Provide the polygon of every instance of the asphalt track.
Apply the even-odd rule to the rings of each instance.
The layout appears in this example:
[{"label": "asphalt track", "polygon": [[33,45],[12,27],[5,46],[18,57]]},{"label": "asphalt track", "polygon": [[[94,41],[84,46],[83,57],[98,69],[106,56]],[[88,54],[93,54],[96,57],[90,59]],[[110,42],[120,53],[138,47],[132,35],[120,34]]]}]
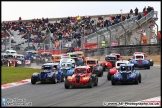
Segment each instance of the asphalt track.
[{"label": "asphalt track", "polygon": [[[34,85],[30,83],[29,83],[15,87],[10,88],[6,89],[2,89],[2,97],[5,98],[18,98],[20,99],[25,98],[28,102],[32,102],[32,106],[103,106],[103,101],[110,102],[126,102],[124,101],[134,102],[154,97],[161,96],[160,93],[161,89],[160,78],[160,66],[154,66],[149,70],[139,70],[142,76],[142,83],[138,84],[139,85],[126,84],[111,86],[111,81],[107,81],[106,75],[108,74],[105,71],[103,77],[99,77],[99,83],[97,87],[89,88],[79,88],[65,89],[64,87],[64,83],[50,84],[42,84],[38,83]],[[36,67],[36,65],[32,64],[32,67]]]}]

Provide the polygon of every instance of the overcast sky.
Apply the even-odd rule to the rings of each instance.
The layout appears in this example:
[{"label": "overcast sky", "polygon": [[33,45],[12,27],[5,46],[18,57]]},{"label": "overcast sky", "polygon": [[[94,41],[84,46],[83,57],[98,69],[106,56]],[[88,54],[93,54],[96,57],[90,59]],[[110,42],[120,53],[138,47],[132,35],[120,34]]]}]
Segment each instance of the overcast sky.
[{"label": "overcast sky", "polygon": [[63,17],[74,16],[81,15],[79,16],[90,15],[96,15],[113,14],[117,14],[121,13],[120,9],[121,10],[122,9],[122,13],[126,13],[130,12],[130,9],[133,9],[133,11],[136,7],[140,10],[138,11],[143,11],[143,8],[149,6],[155,7],[153,8],[155,9],[153,10],[158,11],[158,16],[159,20],[157,22],[158,25],[161,30],[161,8],[160,2],[149,2],[151,1],[145,2],[81,2],[77,1],[79,2],[2,2],[1,5],[2,3],[1,9],[2,7],[2,17],[2,21],[6,21],[17,20],[21,15],[23,21],[23,19],[24,19],[43,18],[41,17],[47,18],[45,17],[52,18],[56,18]]}]

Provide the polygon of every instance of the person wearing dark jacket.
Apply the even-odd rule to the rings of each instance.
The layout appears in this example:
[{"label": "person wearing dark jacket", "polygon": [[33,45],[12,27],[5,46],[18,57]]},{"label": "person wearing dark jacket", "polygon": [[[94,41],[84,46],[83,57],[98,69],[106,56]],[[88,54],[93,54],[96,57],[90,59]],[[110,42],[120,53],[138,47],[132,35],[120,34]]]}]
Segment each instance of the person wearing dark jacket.
[{"label": "person wearing dark jacket", "polygon": [[136,7],[135,11],[134,9],[135,13],[135,16],[139,15],[138,14],[138,8]]}]

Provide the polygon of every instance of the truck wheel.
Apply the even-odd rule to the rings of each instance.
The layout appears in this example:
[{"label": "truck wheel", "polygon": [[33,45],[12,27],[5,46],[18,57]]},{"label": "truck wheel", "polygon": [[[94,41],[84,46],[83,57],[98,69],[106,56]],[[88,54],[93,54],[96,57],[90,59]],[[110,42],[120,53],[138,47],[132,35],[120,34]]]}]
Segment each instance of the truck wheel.
[{"label": "truck wheel", "polygon": [[14,65],[16,65],[13,67],[17,67],[18,65],[16,61]]},{"label": "truck wheel", "polygon": [[139,83],[141,83],[141,76],[140,72],[138,77]]},{"label": "truck wheel", "polygon": [[57,83],[57,78],[55,73],[52,78],[52,83],[55,84]]},{"label": "truck wheel", "polygon": [[105,69],[105,65],[103,65],[103,71],[107,70]]},{"label": "truck wheel", "polygon": [[111,83],[112,85],[116,85],[116,83],[114,79],[114,76],[112,74],[111,79]]},{"label": "truck wheel", "polygon": [[150,65],[149,66],[148,64],[147,69],[150,69]]},{"label": "truck wheel", "polygon": [[68,84],[67,85],[65,81],[64,85],[65,89],[69,89],[70,87]]},{"label": "truck wheel", "polygon": [[154,61],[150,62],[150,66],[153,66],[153,62]]},{"label": "truck wheel", "polygon": [[89,88],[93,88],[93,83],[94,82],[90,81],[89,86]]},{"label": "truck wheel", "polygon": [[104,76],[103,75],[103,71],[101,71],[100,75],[101,73],[100,77]]},{"label": "truck wheel", "polygon": [[107,80],[111,80],[111,76],[112,76],[109,71],[107,75]]},{"label": "truck wheel", "polygon": [[138,84],[139,82],[138,76],[136,76],[135,80],[135,84]]},{"label": "truck wheel", "polygon": [[32,76],[31,79],[31,84],[36,84],[36,80],[35,79],[34,80]]},{"label": "truck wheel", "polygon": [[65,80],[64,75],[62,72],[61,81],[62,82],[64,82],[64,78]]},{"label": "truck wheel", "polygon": [[98,86],[98,77],[96,75],[95,82],[94,86]]},{"label": "truck wheel", "polygon": [[98,77],[102,77],[103,75],[103,71],[101,71],[98,75]]}]

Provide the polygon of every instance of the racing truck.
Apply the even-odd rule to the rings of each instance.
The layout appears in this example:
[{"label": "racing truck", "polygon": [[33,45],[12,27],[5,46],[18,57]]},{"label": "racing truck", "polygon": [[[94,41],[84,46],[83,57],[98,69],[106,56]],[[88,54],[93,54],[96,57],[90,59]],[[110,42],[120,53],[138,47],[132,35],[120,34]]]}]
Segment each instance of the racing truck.
[{"label": "racing truck", "polygon": [[139,71],[134,70],[134,64],[121,64],[118,72],[111,76],[111,84],[114,85],[122,83],[133,83],[137,84],[141,83],[141,75]]},{"label": "racing truck", "polygon": [[83,58],[82,57],[78,57],[76,64],[76,66],[83,66],[85,64]]},{"label": "racing truck", "polygon": [[13,55],[15,59],[15,67],[20,66],[25,66],[25,60],[26,62],[25,57],[25,56],[21,54],[15,54]]},{"label": "racing truck", "polygon": [[96,73],[98,77],[102,77],[103,75],[103,70],[102,63],[100,63],[99,64],[98,59],[87,59],[86,62],[86,66],[89,66],[92,70],[92,72]]},{"label": "racing truck", "polygon": [[68,76],[65,80],[64,85],[65,89],[69,89],[71,87],[88,87],[92,88],[93,86],[97,86],[98,84],[98,78],[96,74],[92,72],[91,68],[88,66],[79,66],[74,69],[74,74],[72,76]]},{"label": "racing truck", "polygon": [[18,53],[14,50],[6,50],[5,53],[7,54],[14,55],[12,54],[16,54]]},{"label": "racing truck", "polygon": [[31,84],[36,84],[36,82],[42,82],[40,83],[49,82],[53,82],[51,83],[55,84],[59,82],[64,82],[64,75],[60,68],[60,67],[59,63],[46,63],[42,65],[41,72],[37,72],[32,74],[31,79]]},{"label": "racing truck", "polygon": [[55,62],[56,64],[56,62],[59,63],[60,63],[60,60],[62,55],[58,55],[60,54],[56,55],[52,55],[51,59],[52,57],[52,62]]},{"label": "racing truck", "polygon": [[6,65],[7,65],[7,59],[6,55],[8,54],[4,53],[1,53],[1,66]]},{"label": "racing truck", "polygon": [[64,74],[65,78],[69,77],[67,76],[72,76],[74,72],[75,65],[73,65],[73,63],[71,61],[65,60],[60,63],[61,67],[61,70]]},{"label": "racing truck", "polygon": [[[34,62],[36,61],[36,57],[38,56],[38,51],[34,51],[34,50],[26,51],[26,55],[25,56],[28,56],[28,59],[25,60],[30,60],[32,64]],[[27,58],[27,57],[26,58]]]},{"label": "racing truck", "polygon": [[106,55],[105,57],[105,61],[102,62],[103,69],[105,72],[107,68],[108,69],[108,73],[111,68],[115,67],[115,64],[117,60],[117,57],[113,55]]},{"label": "racing truck", "polygon": [[133,55],[133,57],[128,59],[128,61],[132,59],[133,59],[134,55],[137,54],[143,54],[145,59],[149,61],[150,62],[150,66],[153,66],[154,65],[154,61],[152,59],[148,59],[146,54],[143,52],[134,52]]},{"label": "racing truck", "polygon": [[130,60],[128,61],[133,64],[134,64],[135,69],[136,68],[139,68],[150,69],[150,62],[149,61],[145,59],[144,54],[134,54],[133,58]]},{"label": "racing truck", "polygon": [[13,54],[6,54],[5,56],[4,54],[4,59],[2,61],[2,66],[14,67],[18,66],[16,65],[16,61]]},{"label": "racing truck", "polygon": [[73,58],[72,60],[70,56],[61,56],[60,63],[61,66],[62,62],[66,62],[64,61],[69,62],[71,62],[74,68],[76,65],[76,64]]},{"label": "racing truck", "polygon": [[112,55],[117,57],[117,60],[121,60],[122,57],[121,57],[119,53],[111,53],[108,55]]},{"label": "racing truck", "polygon": [[74,63],[76,63],[78,59],[78,55],[76,53],[72,52],[71,53],[67,53],[71,58],[72,59],[76,62]]},{"label": "racing truck", "polygon": [[80,51],[75,51],[74,54],[75,52],[78,56],[78,58],[82,58],[84,62],[85,64],[86,62],[86,60],[90,57],[85,57],[84,52]]},{"label": "racing truck", "polygon": [[120,60],[116,62],[115,67],[111,68],[109,72],[107,74],[107,80],[111,80],[111,76],[115,74],[115,72],[116,74],[119,69],[121,64],[130,64],[130,62],[126,60]]},{"label": "racing truck", "polygon": [[47,52],[42,52],[39,57],[36,57],[36,63],[37,65],[46,63],[51,62],[52,54],[53,53]]}]

